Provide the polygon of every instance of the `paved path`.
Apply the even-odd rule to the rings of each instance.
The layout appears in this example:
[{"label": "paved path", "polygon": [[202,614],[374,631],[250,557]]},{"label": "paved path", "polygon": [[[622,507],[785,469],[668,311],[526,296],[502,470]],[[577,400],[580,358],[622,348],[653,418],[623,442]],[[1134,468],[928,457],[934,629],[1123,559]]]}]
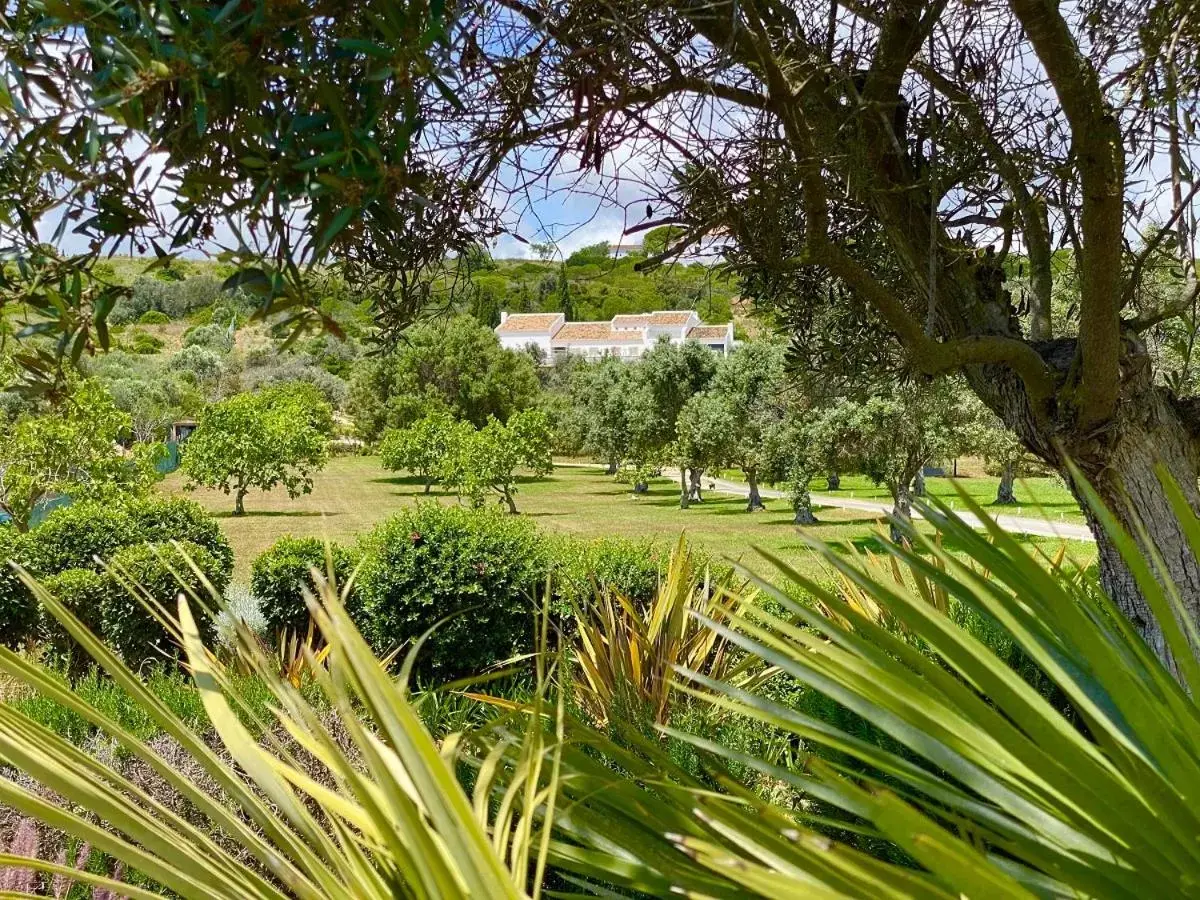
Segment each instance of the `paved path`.
[{"label": "paved path", "polygon": [[[1056,522],[1042,518],[997,514],[992,517],[1003,530],[1012,533],[1094,542],[1094,536],[1086,525],[1064,522]],[[860,510],[880,514],[890,513],[892,506],[891,502],[817,493],[812,493],[811,500],[813,506]],[[744,497],[748,496],[749,490],[745,483],[705,476],[704,483],[721,493]],[[972,513],[957,511],[964,522],[978,529],[983,529],[983,524]],[[787,495],[783,491],[760,487],[760,493],[763,498],[785,499]],[[604,468],[602,464],[557,462],[557,466],[569,467]],[[678,469],[668,468],[663,470],[664,476],[678,481],[679,474]],[[913,511],[914,518],[920,518],[919,513]]]}]

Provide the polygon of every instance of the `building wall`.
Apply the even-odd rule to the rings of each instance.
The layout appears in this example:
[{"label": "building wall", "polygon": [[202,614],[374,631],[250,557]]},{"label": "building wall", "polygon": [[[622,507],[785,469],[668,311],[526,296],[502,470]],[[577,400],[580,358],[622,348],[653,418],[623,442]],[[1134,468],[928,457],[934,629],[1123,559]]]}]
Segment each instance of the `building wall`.
[{"label": "building wall", "polygon": [[502,348],[511,350],[522,351],[532,344],[537,346],[544,356],[548,357],[551,352],[551,336],[547,333],[531,333],[497,334]]}]

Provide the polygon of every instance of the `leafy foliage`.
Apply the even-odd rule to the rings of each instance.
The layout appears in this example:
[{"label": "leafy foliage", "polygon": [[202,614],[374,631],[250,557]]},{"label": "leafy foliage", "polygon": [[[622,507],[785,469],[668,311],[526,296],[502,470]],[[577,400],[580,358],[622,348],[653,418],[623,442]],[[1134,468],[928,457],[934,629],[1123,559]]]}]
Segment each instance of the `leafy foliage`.
[{"label": "leafy foliage", "polygon": [[312,490],[312,472],[320,469],[327,460],[326,440],[331,424],[331,410],[317,392],[309,386],[291,385],[267,389],[251,394],[240,394],[214,404],[206,410],[182,452],[182,469],[190,486],[203,485],[235,494],[235,515],[244,514],[244,497],[250,489],[268,490],[282,484],[292,497]]},{"label": "leafy foliage", "polygon": [[[353,553],[346,548],[314,538],[298,538],[287,536],[280,539],[255,559],[251,567],[250,588],[252,595],[258,598],[267,637],[274,637],[286,631],[294,637],[304,634],[310,621],[309,609],[304,596],[306,591],[315,598],[321,587],[313,581],[312,571],[332,576],[331,583],[348,586],[357,561]],[[357,616],[356,594],[344,595],[343,601],[352,616]]]},{"label": "leafy foliage", "polygon": [[[102,634],[107,644],[132,665],[176,655],[181,649],[163,620],[175,616],[171,601],[182,591],[200,597],[222,592],[229,576],[205,549],[186,540],[173,544],[137,544],[121,549],[113,556],[109,573],[106,577],[99,608]],[[214,633],[211,618],[205,614],[199,627],[205,643],[210,643]]]},{"label": "leafy foliage", "polygon": [[523,468],[535,475],[548,475],[553,469],[551,454],[553,442],[548,416],[541,410],[533,409],[515,413],[505,425],[494,419],[479,431],[463,426],[450,433],[438,480],[469,498],[475,506],[481,505],[488,494],[494,491],[507,506],[510,513],[517,513],[514,497],[518,469]]},{"label": "leafy foliage", "polygon": [[364,630],[377,652],[382,654],[412,643],[433,628],[418,655],[417,672],[441,681],[476,673],[531,647],[534,618],[533,596],[547,572],[544,545],[531,521],[502,515],[493,510],[456,508],[426,502],[393,518],[372,531],[362,542],[363,557],[357,591],[362,604]]},{"label": "leafy foliage", "polygon": [[350,406],[360,438],[375,441],[387,427],[401,429],[424,416],[443,410],[478,427],[484,427],[491,416],[505,422],[510,415],[533,404],[539,387],[532,360],[528,355],[502,349],[494,332],[467,316],[461,316],[445,321],[431,321],[409,329],[402,344],[389,353],[364,362],[355,373],[351,388]]},{"label": "leafy foliage", "polygon": [[423,417],[405,428],[388,430],[384,432],[379,451],[381,462],[386,470],[407,471],[423,480],[427,494],[443,465],[450,448],[455,422],[448,412],[440,410]]},{"label": "leafy foliage", "polygon": [[115,446],[118,439],[129,432],[130,417],[116,408],[110,395],[97,382],[86,380],[78,382],[70,396],[57,408],[44,415],[27,414],[0,431],[0,510],[8,515],[19,530],[27,530],[34,507],[53,494],[63,494],[77,500],[94,499],[108,501],[124,495],[143,494],[158,477],[154,464],[163,448],[159,445],[136,445],[130,458],[121,455]]}]

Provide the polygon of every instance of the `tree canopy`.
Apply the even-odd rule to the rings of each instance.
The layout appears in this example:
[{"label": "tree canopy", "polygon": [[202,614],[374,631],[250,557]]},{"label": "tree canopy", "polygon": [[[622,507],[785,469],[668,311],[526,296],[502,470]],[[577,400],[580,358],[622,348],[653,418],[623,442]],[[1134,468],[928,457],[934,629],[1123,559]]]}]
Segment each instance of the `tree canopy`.
[{"label": "tree canopy", "polygon": [[328,457],[327,442],[332,423],[330,408],[316,389],[308,385],[294,384],[239,394],[211,405],[201,416],[198,426],[181,449],[181,467],[189,487],[203,486],[219,489],[234,496],[234,515],[244,515],[244,498],[251,489],[267,490],[282,485],[291,497],[311,492],[313,473],[323,467]]}]

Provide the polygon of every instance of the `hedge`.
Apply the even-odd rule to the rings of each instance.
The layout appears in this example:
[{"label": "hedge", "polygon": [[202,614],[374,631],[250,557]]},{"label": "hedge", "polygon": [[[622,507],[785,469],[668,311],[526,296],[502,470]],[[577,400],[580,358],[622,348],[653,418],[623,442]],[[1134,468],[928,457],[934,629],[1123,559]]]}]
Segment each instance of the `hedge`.
[{"label": "hedge", "polygon": [[419,654],[415,672],[437,682],[479,673],[502,660],[531,648],[534,622],[533,597],[549,569],[545,543],[531,521],[502,514],[496,509],[467,509],[424,502],[382,523],[361,542],[363,560],[358,582],[362,628],[380,655],[413,641],[434,628]]},{"label": "hedge", "polygon": [[[327,573],[326,542],[314,537],[300,538],[284,536],[252,563],[250,591],[258,600],[268,635],[273,638],[286,628],[291,634],[302,633],[306,630],[310,616],[304,597],[304,591],[315,592],[311,571],[315,569],[323,574]],[[340,592],[349,581],[356,561],[356,555],[346,548],[332,543],[329,547],[336,582]],[[347,606],[353,616],[357,613],[356,591],[347,598]]]}]

